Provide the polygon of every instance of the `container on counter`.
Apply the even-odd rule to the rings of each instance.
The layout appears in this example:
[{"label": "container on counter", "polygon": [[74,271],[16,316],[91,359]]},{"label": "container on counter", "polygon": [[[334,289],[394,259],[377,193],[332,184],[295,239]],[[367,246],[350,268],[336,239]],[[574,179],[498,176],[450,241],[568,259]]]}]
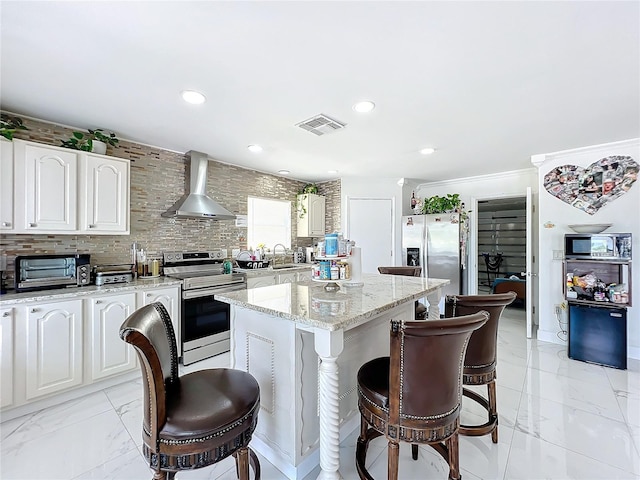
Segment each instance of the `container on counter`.
[{"label": "container on counter", "polygon": [[338,257],[338,234],[335,233],[331,234],[325,234],[325,257]]}]

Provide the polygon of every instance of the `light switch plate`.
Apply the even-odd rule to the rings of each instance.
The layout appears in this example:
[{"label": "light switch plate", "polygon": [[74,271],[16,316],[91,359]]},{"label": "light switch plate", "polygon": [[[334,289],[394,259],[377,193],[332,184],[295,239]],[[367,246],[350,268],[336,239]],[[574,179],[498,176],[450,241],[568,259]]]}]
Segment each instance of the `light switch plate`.
[{"label": "light switch plate", "polygon": [[562,260],[564,259],[564,255],[562,250],[553,250],[553,260]]},{"label": "light switch plate", "polygon": [[236,258],[239,254],[240,253],[240,249],[232,249],[232,258]]}]

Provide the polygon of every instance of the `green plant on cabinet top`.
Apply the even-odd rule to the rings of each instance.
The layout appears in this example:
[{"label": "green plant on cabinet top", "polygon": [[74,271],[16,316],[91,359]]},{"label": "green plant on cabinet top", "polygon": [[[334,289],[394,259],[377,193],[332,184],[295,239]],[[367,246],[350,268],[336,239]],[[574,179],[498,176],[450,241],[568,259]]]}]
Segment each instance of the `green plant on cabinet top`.
[{"label": "green plant on cabinet top", "polygon": [[105,134],[103,129],[96,129],[94,130],[88,129],[88,134],[82,132],[74,131],[69,139],[60,143],[62,147],[90,152],[93,150],[93,141],[99,141],[117,148],[119,140],[114,133]]},{"label": "green plant on cabinet top", "polygon": [[307,214],[307,210],[303,202],[307,197],[308,194],[318,194],[318,189],[317,185],[313,184],[306,184],[299,190],[296,204],[296,208],[298,212],[300,220]]},{"label": "green plant on cabinet top", "polygon": [[11,117],[7,115],[3,114],[0,118],[0,135],[8,140],[13,140],[13,135],[16,130],[28,130],[28,128],[23,125],[23,121],[17,117]]}]

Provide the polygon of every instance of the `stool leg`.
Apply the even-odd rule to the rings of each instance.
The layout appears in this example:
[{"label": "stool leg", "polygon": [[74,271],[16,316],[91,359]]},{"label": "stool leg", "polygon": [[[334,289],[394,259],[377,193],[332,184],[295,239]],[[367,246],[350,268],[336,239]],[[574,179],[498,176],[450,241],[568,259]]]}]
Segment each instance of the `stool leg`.
[{"label": "stool leg", "polygon": [[498,443],[498,422],[497,409],[496,386],[496,381],[494,380],[487,385],[488,389],[489,415],[489,421],[495,419],[496,423],[491,433],[492,442],[495,444]]},{"label": "stool leg", "polygon": [[236,462],[236,467],[237,477],[241,480],[249,480],[249,456],[248,447],[244,447],[239,449],[233,454],[235,458]]},{"label": "stool leg", "polygon": [[388,480],[398,480],[398,473],[399,451],[399,447],[398,443],[395,443],[389,440],[388,445]]},{"label": "stool leg", "polygon": [[413,444],[411,445],[412,451],[412,458],[413,460],[417,460],[418,458],[418,446],[417,444]]},{"label": "stool leg", "polygon": [[446,440],[446,444],[448,452],[448,461],[450,469],[449,476],[449,480],[460,480],[461,478],[459,467],[459,452],[458,433],[455,433],[450,437]]}]

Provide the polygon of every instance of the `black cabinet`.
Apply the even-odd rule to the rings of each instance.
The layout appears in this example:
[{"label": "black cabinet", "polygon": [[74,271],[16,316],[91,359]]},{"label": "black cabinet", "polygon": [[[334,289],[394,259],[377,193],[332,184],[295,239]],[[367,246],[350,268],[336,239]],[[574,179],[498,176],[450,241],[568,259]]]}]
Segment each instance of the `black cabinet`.
[{"label": "black cabinet", "polygon": [[569,302],[569,339],[568,356],[573,359],[623,369],[627,369],[627,308],[617,308],[580,304]]}]

